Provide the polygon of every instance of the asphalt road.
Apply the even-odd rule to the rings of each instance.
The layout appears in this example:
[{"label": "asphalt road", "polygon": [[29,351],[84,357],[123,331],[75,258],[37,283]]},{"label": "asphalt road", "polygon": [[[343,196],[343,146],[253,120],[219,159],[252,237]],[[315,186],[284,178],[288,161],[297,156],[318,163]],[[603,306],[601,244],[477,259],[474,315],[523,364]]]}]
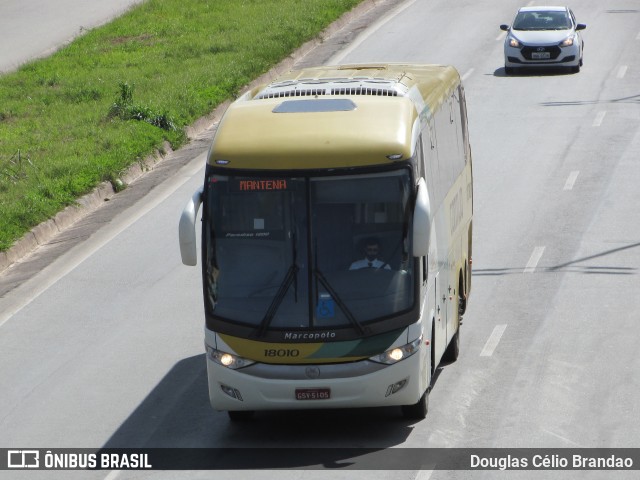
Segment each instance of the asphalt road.
[{"label": "asphalt road", "polygon": [[48,55],[57,49],[88,30],[104,23],[121,14],[133,5],[140,3],[141,0],[0,0],[0,74],[14,70],[22,64],[30,60]]},{"label": "asphalt road", "polygon": [[[180,264],[176,224],[184,204],[202,180],[202,148],[164,181],[112,215],[96,221],[102,228],[0,298],[0,447],[346,447],[379,449],[419,447],[519,447],[556,448],[640,446],[640,363],[636,346],[640,333],[640,212],[640,161],[640,47],[640,11],[635,0],[616,0],[615,6],[594,0],[585,0],[573,6],[579,22],[585,23],[585,66],[580,73],[535,72],[504,76],[500,24],[510,22],[519,4],[511,0],[483,1],[415,0],[380,18],[328,62],[404,61],[453,64],[461,71],[466,87],[474,165],[475,194],[473,287],[462,331],[460,360],[441,369],[431,396],[428,418],[418,423],[403,420],[395,409],[316,412],[259,413],[253,422],[239,426],[208,406],[203,345],[203,319],[199,270]],[[325,470],[251,471],[252,478],[321,478],[468,479],[505,478],[503,471],[345,470],[349,458],[333,458]],[[210,478],[212,472],[100,472],[66,472],[63,478],[121,479],[130,478]],[[508,478],[637,478],[634,472],[586,472],[526,471],[508,473]],[[215,472],[216,478],[246,477],[250,472]],[[285,467],[304,467],[306,459],[291,457]],[[51,472],[30,472],[29,478],[50,478]]]}]

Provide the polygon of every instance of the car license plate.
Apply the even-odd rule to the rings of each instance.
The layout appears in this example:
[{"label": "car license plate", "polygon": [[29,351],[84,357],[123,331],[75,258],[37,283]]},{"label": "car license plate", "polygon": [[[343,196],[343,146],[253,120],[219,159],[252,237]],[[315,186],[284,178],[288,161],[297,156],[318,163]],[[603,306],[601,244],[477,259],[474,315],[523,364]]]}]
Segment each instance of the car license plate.
[{"label": "car license plate", "polygon": [[532,52],[532,59],[549,59],[550,57],[550,52]]},{"label": "car license plate", "polygon": [[307,389],[296,389],[295,392],[296,400],[319,400],[330,399],[330,388],[309,388]]}]

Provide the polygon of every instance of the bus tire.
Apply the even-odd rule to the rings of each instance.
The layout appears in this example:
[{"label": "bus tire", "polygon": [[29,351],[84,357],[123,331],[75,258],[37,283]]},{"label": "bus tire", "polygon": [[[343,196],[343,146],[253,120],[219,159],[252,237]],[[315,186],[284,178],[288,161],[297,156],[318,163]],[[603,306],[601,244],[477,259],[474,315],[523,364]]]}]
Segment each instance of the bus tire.
[{"label": "bus tire", "polygon": [[454,362],[458,359],[460,350],[460,332],[462,317],[461,306],[466,300],[462,290],[463,284],[462,277],[460,277],[457,299],[458,303],[457,307],[458,315],[458,329],[452,338],[443,355],[442,360],[448,363]]},{"label": "bus tire", "polygon": [[454,362],[458,359],[460,348],[459,344],[460,342],[459,337],[460,339],[460,326],[458,326],[458,330],[452,338],[443,355],[442,360],[448,363]]},{"label": "bus tire", "polygon": [[255,412],[251,410],[244,411],[227,411],[229,417],[232,422],[245,422],[253,418]]},{"label": "bus tire", "polygon": [[467,297],[465,285],[466,283],[463,275],[461,271],[459,281],[458,292],[457,296],[458,306],[457,310],[460,324],[462,321],[462,317],[466,311],[467,303]]},{"label": "bus tire", "polygon": [[421,397],[419,401],[412,405],[405,405],[401,406],[403,415],[406,419],[415,420],[421,420],[425,418],[427,414],[428,410],[429,396],[429,388],[428,388]]}]

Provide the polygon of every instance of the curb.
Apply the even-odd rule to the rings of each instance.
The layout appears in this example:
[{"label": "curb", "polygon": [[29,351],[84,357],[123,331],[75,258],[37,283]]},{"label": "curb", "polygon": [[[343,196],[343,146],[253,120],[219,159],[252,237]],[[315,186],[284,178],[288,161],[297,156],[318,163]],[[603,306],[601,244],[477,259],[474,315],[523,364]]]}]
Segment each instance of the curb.
[{"label": "curb", "polygon": [[[90,193],[78,199],[76,204],[67,207],[50,219],[36,226],[6,251],[0,252],[0,275],[10,267],[24,259],[40,247],[49,243],[58,235],[84,217],[98,208],[115,195],[121,188],[115,189],[111,182],[103,182]],[[265,73],[254,80],[243,88],[239,95],[263,83],[268,83],[278,76],[291,70],[294,65],[331,37],[350,24],[355,19],[378,9],[389,10],[406,0],[364,0],[320,32],[317,37],[305,43]],[[124,187],[128,186],[154,168],[173,152],[166,141],[162,152],[157,151],[145,159],[130,166],[120,178]],[[233,100],[227,100],[214,109],[210,114],[198,119],[192,124],[184,128],[189,141],[192,141],[204,132],[214,127]]]}]

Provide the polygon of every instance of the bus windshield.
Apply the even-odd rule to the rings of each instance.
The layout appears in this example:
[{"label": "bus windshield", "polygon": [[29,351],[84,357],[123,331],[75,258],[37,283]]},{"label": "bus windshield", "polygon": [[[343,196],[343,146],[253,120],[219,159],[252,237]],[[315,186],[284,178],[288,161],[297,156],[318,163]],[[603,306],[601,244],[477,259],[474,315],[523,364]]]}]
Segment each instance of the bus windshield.
[{"label": "bus windshield", "polygon": [[304,331],[351,328],[362,335],[367,325],[411,309],[414,301],[413,262],[410,231],[412,191],[410,169],[404,168],[396,171],[362,175],[312,177],[270,176],[225,176],[214,174],[208,175],[203,230],[205,250],[204,288],[207,311],[215,320],[255,327],[258,336],[269,330]]}]

